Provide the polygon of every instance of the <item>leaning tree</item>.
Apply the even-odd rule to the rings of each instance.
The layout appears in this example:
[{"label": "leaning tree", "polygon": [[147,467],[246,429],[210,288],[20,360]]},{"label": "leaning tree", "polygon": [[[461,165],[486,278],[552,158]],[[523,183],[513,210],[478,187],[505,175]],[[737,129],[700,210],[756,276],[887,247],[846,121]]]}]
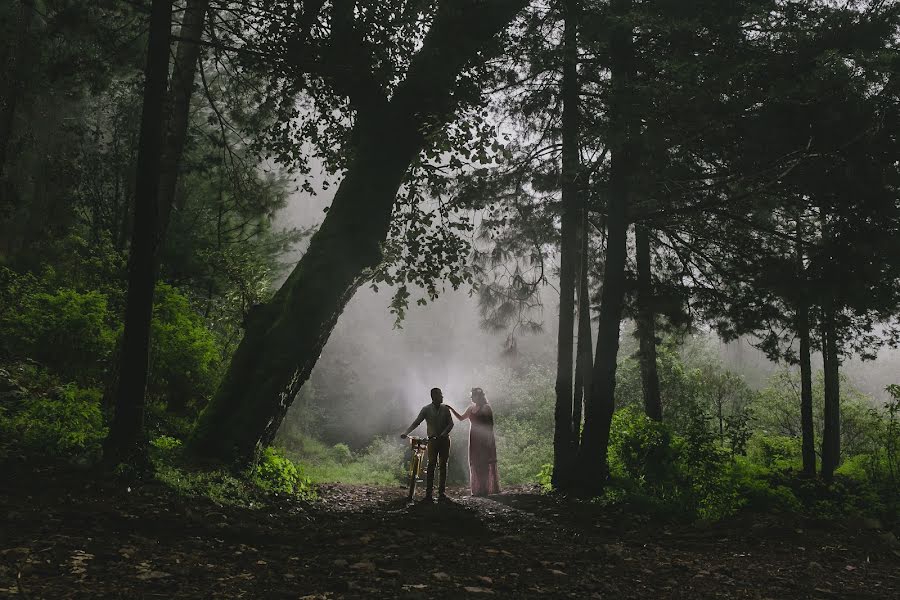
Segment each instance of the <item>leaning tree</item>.
[{"label": "leaning tree", "polygon": [[[270,90],[291,101],[283,106],[288,119],[277,125],[283,133],[299,123],[302,139],[274,145],[277,156],[290,158],[296,144],[319,141],[333,149],[329,158],[344,173],[325,219],[299,263],[272,299],[249,315],[244,336],[215,396],[202,414],[187,446],[193,456],[222,461],[251,462],[260,446],[272,441],[287,409],[312,370],[342,310],[358,287],[371,277],[384,258],[383,246],[389,234],[398,194],[413,168],[451,148],[445,125],[466,108],[477,107],[482,102],[478,75],[489,56],[499,49],[500,35],[528,2],[524,0],[446,0],[432,4],[332,2],[329,7],[315,0],[301,3],[261,2],[258,19],[252,20],[259,37],[242,49],[246,54],[264,57],[262,67],[276,71]],[[302,102],[319,118],[302,118]]]}]

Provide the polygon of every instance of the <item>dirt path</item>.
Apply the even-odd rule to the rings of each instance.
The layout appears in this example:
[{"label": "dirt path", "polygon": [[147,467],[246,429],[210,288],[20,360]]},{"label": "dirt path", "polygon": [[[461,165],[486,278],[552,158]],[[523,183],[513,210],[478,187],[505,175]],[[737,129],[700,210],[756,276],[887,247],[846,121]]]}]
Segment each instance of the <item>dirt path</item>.
[{"label": "dirt path", "polygon": [[467,597],[562,598],[900,598],[900,559],[876,532],[843,526],[747,519],[702,529],[686,525],[670,526],[606,511],[590,503],[565,502],[522,488],[487,499],[472,498],[455,489],[448,504],[407,506],[400,488],[325,486],[319,503],[306,505],[286,500],[259,510],[221,507],[207,501],[187,501],[156,485],[130,490],[111,484],[60,482],[18,477],[0,486],[0,597],[37,598],[463,598]]}]

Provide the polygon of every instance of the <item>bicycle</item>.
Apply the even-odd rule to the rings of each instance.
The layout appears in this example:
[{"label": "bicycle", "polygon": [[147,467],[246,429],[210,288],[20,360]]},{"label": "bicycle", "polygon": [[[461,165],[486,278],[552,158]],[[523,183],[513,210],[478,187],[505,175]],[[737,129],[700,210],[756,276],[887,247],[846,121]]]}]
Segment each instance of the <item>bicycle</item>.
[{"label": "bicycle", "polygon": [[408,489],[408,501],[412,501],[417,483],[424,480],[426,469],[426,460],[425,456],[428,444],[430,438],[421,438],[409,436],[408,438],[412,454],[410,462]]}]

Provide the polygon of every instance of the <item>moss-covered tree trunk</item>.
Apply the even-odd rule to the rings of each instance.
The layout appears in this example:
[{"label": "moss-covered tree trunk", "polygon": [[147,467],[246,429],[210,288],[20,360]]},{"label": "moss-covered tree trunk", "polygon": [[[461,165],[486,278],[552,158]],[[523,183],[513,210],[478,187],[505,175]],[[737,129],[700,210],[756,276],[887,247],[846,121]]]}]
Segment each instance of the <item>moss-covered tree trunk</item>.
[{"label": "moss-covered tree trunk", "polygon": [[633,33],[629,18],[632,4],[631,0],[611,0],[611,15],[614,20],[610,29],[611,90],[609,104],[611,157],[609,195],[607,206],[607,243],[591,394],[585,405],[585,415],[581,446],[579,450],[576,488],[582,494],[596,494],[602,490],[608,474],[607,456],[611,421],[615,405],[616,367],[621,319],[624,305],[628,223],[627,212],[636,162],[636,129],[633,82],[634,62]]},{"label": "moss-covered tree trunk", "polygon": [[639,358],[644,406],[646,415],[657,422],[663,420],[657,364],[656,333],[656,317],[652,302],[652,278],[650,236],[646,226],[636,225],[635,232],[637,275],[637,331],[639,339]]},{"label": "moss-covered tree trunk", "polygon": [[150,330],[156,274],[156,260],[160,214],[159,205],[160,174],[164,133],[164,112],[169,64],[169,41],[172,12],[172,0],[153,0],[151,7],[148,51],[136,175],[135,213],[129,258],[128,287],[120,363],[115,396],[115,411],[103,452],[108,463],[130,461],[140,457],[143,450],[143,422],[149,358]]},{"label": "moss-covered tree trunk", "polygon": [[187,448],[195,458],[232,463],[252,462],[259,447],[271,442],[287,410],[303,383],[307,380],[341,312],[359,286],[381,260],[380,246],[386,238],[396,195],[410,165],[422,149],[428,133],[448,120],[455,107],[454,94],[459,73],[471,61],[484,54],[486,44],[526,4],[525,0],[486,2],[462,0],[441,3],[433,24],[405,77],[390,100],[367,96],[352,138],[357,140],[354,155],[324,221],[298,265],[271,301],[248,319],[246,332],[214,397],[200,417]]},{"label": "moss-covered tree trunk", "polygon": [[565,0],[563,4],[564,20],[563,47],[563,70],[561,86],[562,105],[562,183],[560,259],[560,293],[555,410],[553,486],[558,488],[571,470],[574,457],[572,421],[573,411],[573,333],[575,321],[576,272],[579,252],[578,233],[580,210],[578,195],[579,146],[578,139],[578,105],[579,99],[577,75],[577,22],[578,0]]}]

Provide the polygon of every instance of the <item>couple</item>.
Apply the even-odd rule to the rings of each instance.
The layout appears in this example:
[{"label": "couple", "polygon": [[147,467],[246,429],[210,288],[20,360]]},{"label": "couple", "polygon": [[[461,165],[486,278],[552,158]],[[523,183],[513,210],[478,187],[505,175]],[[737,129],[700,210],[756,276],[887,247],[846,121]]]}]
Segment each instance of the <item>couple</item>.
[{"label": "couple", "polygon": [[482,388],[471,389],[471,405],[461,414],[451,407],[443,404],[443,396],[440,388],[432,388],[431,393],[432,403],[423,408],[416,419],[401,437],[405,439],[409,433],[425,421],[427,426],[428,446],[428,463],[426,481],[426,501],[432,500],[435,466],[439,467],[440,472],[439,487],[439,500],[446,500],[445,489],[447,464],[449,459],[450,443],[449,434],[453,427],[452,413],[458,420],[470,420],[469,450],[470,485],[472,496],[485,496],[500,492],[495,442],[493,430],[493,415]]}]

